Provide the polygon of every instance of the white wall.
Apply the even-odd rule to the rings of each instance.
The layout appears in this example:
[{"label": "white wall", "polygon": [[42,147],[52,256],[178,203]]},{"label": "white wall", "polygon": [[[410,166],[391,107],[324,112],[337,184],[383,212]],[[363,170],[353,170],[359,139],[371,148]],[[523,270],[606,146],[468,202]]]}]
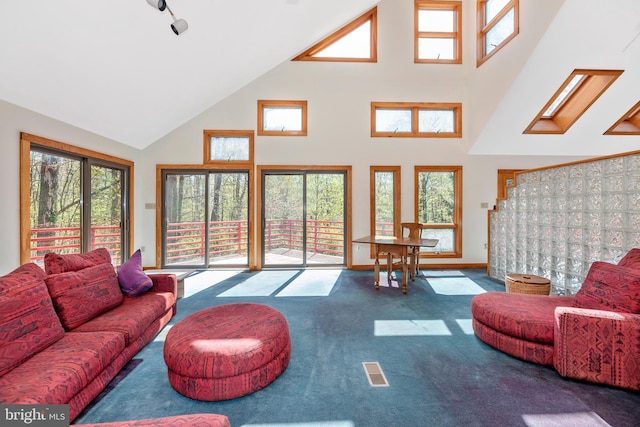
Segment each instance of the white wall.
[{"label": "white wall", "polygon": [[[400,165],[402,169],[402,221],[413,221],[413,173],[415,165],[463,165],[463,259],[444,259],[441,263],[486,263],[487,255],[484,245],[487,241],[487,209],[481,209],[481,202],[487,202],[490,208],[495,204],[498,168],[531,168],[569,161],[574,159],[553,157],[471,156],[466,154],[467,139],[370,138],[370,105],[371,101],[462,102],[465,124],[473,116],[464,107],[469,102],[466,73],[475,68],[475,63],[462,65],[430,65],[413,63],[413,0],[392,0],[378,3],[378,63],[285,62],[144,150],[140,168],[144,178],[137,213],[143,220],[144,245],[148,248],[155,247],[155,210],[139,211],[143,203],[155,203],[155,164],[201,164],[203,160],[203,129],[257,129],[257,100],[308,100],[308,135],[304,137],[255,137],[255,165],[353,165],[353,238],[369,234],[369,165]],[[353,265],[371,264],[367,251],[354,252]],[[154,265],[154,254],[147,250],[144,256],[144,265]],[[468,133],[464,124],[463,134]]]},{"label": "white wall", "polygon": [[[0,101],[0,168],[1,196],[0,217],[3,221],[2,242],[0,246],[0,275],[19,266],[19,135],[22,131],[135,161],[134,247],[144,246],[143,261],[145,266],[155,265],[155,209],[145,209],[145,203],[155,203],[155,164],[201,164],[203,160],[203,129],[256,129],[257,99],[305,99],[309,103],[308,137],[255,137],[255,159],[257,165],[353,165],[353,238],[369,234],[369,165],[400,165],[402,169],[402,220],[413,220],[413,165],[463,165],[463,258],[443,260],[442,263],[486,263],[487,255],[483,245],[487,240],[487,210],[479,207],[483,201],[491,207],[495,204],[497,168],[523,169],[568,162],[577,158],[546,156],[472,156],[465,154],[485,120],[501,101],[487,98],[492,94],[505,94],[495,83],[502,78],[497,69],[494,82],[475,67],[473,35],[465,34],[464,65],[430,65],[413,63],[413,0],[382,0],[378,6],[378,62],[374,64],[306,62],[285,62],[141,151],[4,102]],[[370,138],[370,105],[371,101],[463,102],[463,139]],[[367,251],[354,252],[354,265],[372,264]],[[519,37],[531,37],[532,25],[523,25]],[[465,19],[474,19],[469,0],[465,0]],[[509,69],[508,85],[517,71]],[[531,49],[532,44],[521,44],[519,48]],[[553,0],[554,8],[562,1]],[[491,82],[491,91],[485,86]]]},{"label": "white wall", "polygon": [[[0,215],[2,225],[0,251],[0,275],[5,274],[20,265],[19,253],[20,249],[19,190],[19,149],[20,133],[24,132],[91,150],[97,151],[138,163],[141,151],[68,125],[9,103],[0,100],[0,146],[1,150],[0,165]],[[138,229],[139,220],[134,217],[134,230]],[[136,175],[134,183],[139,188],[139,180]],[[135,241],[139,240],[138,233],[134,233]],[[134,189],[134,198],[138,190]]]}]

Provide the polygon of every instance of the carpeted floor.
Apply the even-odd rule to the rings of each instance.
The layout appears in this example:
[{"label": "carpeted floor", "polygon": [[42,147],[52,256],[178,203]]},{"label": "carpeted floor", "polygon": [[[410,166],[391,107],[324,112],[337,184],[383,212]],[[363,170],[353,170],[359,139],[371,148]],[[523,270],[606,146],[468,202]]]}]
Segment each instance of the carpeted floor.
[{"label": "carpeted floor", "polygon": [[[454,271],[426,271],[414,282],[409,282],[408,295],[402,295],[396,280],[389,287],[384,278],[380,291],[375,291],[371,271],[240,272],[236,274],[212,275],[210,288],[202,287],[202,275],[198,280],[199,291],[179,300],[177,315],[158,337],[135,357],[143,360],[109,392],[77,419],[76,423],[101,422],[203,412],[226,414],[234,427],[321,427],[526,426],[530,427],[567,426],[585,427],[598,426],[628,427],[640,425],[640,393],[560,378],[553,369],[524,362],[503,354],[479,341],[471,331],[469,302],[476,293],[487,291],[504,291],[504,283],[487,278],[484,269]],[[206,307],[241,301],[263,303],[280,310],[289,322],[292,340],[292,354],[289,366],[281,376],[264,389],[242,398],[218,402],[194,401],[175,392],[169,384],[162,355],[163,339],[171,325],[187,315]],[[372,387],[364,374],[363,362],[378,362],[389,383],[389,387]]]}]

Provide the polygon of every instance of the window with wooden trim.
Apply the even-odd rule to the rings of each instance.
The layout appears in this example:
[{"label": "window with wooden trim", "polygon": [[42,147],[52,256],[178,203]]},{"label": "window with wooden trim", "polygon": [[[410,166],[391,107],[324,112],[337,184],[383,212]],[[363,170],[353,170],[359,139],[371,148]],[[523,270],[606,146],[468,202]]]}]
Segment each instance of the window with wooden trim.
[{"label": "window with wooden trim", "polygon": [[519,0],[478,0],[477,5],[477,26],[478,30],[477,39],[477,66],[479,66],[491,57],[510,42],[519,32]]},{"label": "window with wooden trim", "polygon": [[414,63],[431,63],[458,64],[462,63],[462,1],[437,1],[415,0],[414,25],[415,30],[414,45]]},{"label": "window with wooden trim", "polygon": [[607,135],[640,135],[640,100],[628,111],[610,128],[603,134]]},{"label": "window with wooden trim", "polygon": [[582,115],[608,88],[622,73],[622,70],[589,70],[575,69],[548,101],[524,132],[526,134],[564,134]]},{"label": "window with wooden trim", "polygon": [[203,144],[204,158],[204,164],[228,164],[232,163],[245,164],[253,164],[254,160],[254,132],[251,130],[247,131],[239,130],[203,130],[204,138]]},{"label": "window with wooden trim", "polygon": [[291,100],[258,100],[258,135],[265,136],[307,136],[307,101]]},{"label": "window with wooden trim", "polygon": [[462,166],[415,166],[415,210],[416,221],[423,224],[422,238],[439,239],[438,244],[432,248],[421,248],[421,257],[445,257],[458,258],[462,256]]},{"label": "window with wooden trim", "polygon": [[[401,183],[400,166],[370,166],[370,235],[386,237],[400,236],[401,232]],[[371,256],[375,257],[374,245],[371,245]]]},{"label": "window with wooden trim", "polygon": [[371,137],[418,137],[441,138],[454,137],[458,138],[462,136],[462,103],[417,103],[395,102],[371,102]]},{"label": "window with wooden trim", "polygon": [[373,8],[349,23],[314,45],[293,59],[293,61],[322,61],[345,62],[377,62],[377,7]]}]

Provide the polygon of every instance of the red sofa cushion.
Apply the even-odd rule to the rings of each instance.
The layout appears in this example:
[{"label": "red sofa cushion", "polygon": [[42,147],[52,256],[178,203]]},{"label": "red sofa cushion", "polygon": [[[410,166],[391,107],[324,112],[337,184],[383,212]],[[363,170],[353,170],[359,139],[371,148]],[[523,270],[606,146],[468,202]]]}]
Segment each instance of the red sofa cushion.
[{"label": "red sofa cushion", "polygon": [[122,335],[114,332],[105,332],[87,333],[69,332],[61,339],[18,366],[0,379],[0,402],[8,404],[30,403],[53,404],[64,404],[68,402],[83,390],[121,355],[125,347]]},{"label": "red sofa cushion", "polygon": [[554,345],[554,312],[557,306],[570,306],[573,297],[523,294],[499,292],[490,292],[477,295],[471,300],[471,309],[474,319],[489,327],[509,336],[532,342]]},{"label": "red sofa cushion", "polygon": [[65,332],[55,311],[45,283],[46,274],[40,267],[32,263],[21,266],[4,276],[0,277],[0,376],[5,374],[38,352],[54,343],[63,337]]},{"label": "red sofa cushion", "polygon": [[154,321],[170,310],[175,301],[173,294],[167,292],[163,293],[157,293],[146,293],[137,297],[124,297],[123,303],[119,306],[98,317],[91,320],[75,329],[74,332],[104,331],[109,331],[120,332],[125,337],[125,345],[128,346],[137,340]]},{"label": "red sofa cushion", "polygon": [[592,263],[586,278],[581,287],[575,296],[573,306],[579,308],[596,309],[610,311],[634,313],[640,313],[640,269],[639,269],[597,261]]},{"label": "red sofa cushion", "polygon": [[71,330],[101,314],[121,304],[124,299],[120,289],[114,267],[110,264],[101,264],[80,270],[51,275],[46,278],[46,283],[53,300],[54,305],[63,325],[67,330]]},{"label": "red sofa cushion", "polygon": [[618,263],[619,266],[635,268],[636,269],[640,269],[640,248],[632,248]]},{"label": "red sofa cushion", "polygon": [[89,252],[78,254],[68,254],[46,253],[44,259],[44,264],[45,270],[48,275],[81,270],[90,267],[102,264],[111,264],[111,256],[106,248],[99,248]]}]

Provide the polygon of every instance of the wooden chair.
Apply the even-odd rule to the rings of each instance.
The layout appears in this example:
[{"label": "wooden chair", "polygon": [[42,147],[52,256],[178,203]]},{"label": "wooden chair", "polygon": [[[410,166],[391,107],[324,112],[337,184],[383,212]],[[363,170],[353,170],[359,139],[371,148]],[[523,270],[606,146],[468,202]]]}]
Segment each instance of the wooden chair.
[{"label": "wooden chair", "polygon": [[[390,244],[385,244],[383,245],[379,245],[379,248],[377,256],[386,258],[387,274],[387,279],[389,286],[391,283],[391,277],[394,265],[402,266],[402,264],[406,261],[402,258],[404,257],[403,249],[401,246]],[[376,271],[376,277],[378,277],[379,273],[380,272]],[[398,259],[399,260],[394,262],[394,259]]]},{"label": "wooden chair", "polygon": [[[401,225],[403,236],[411,238],[422,238],[423,224],[414,222],[402,222]],[[418,274],[420,270],[419,264],[420,256],[420,246],[416,246],[410,248],[409,256],[411,257],[410,264],[410,271],[409,271],[411,279],[414,280]]]}]

